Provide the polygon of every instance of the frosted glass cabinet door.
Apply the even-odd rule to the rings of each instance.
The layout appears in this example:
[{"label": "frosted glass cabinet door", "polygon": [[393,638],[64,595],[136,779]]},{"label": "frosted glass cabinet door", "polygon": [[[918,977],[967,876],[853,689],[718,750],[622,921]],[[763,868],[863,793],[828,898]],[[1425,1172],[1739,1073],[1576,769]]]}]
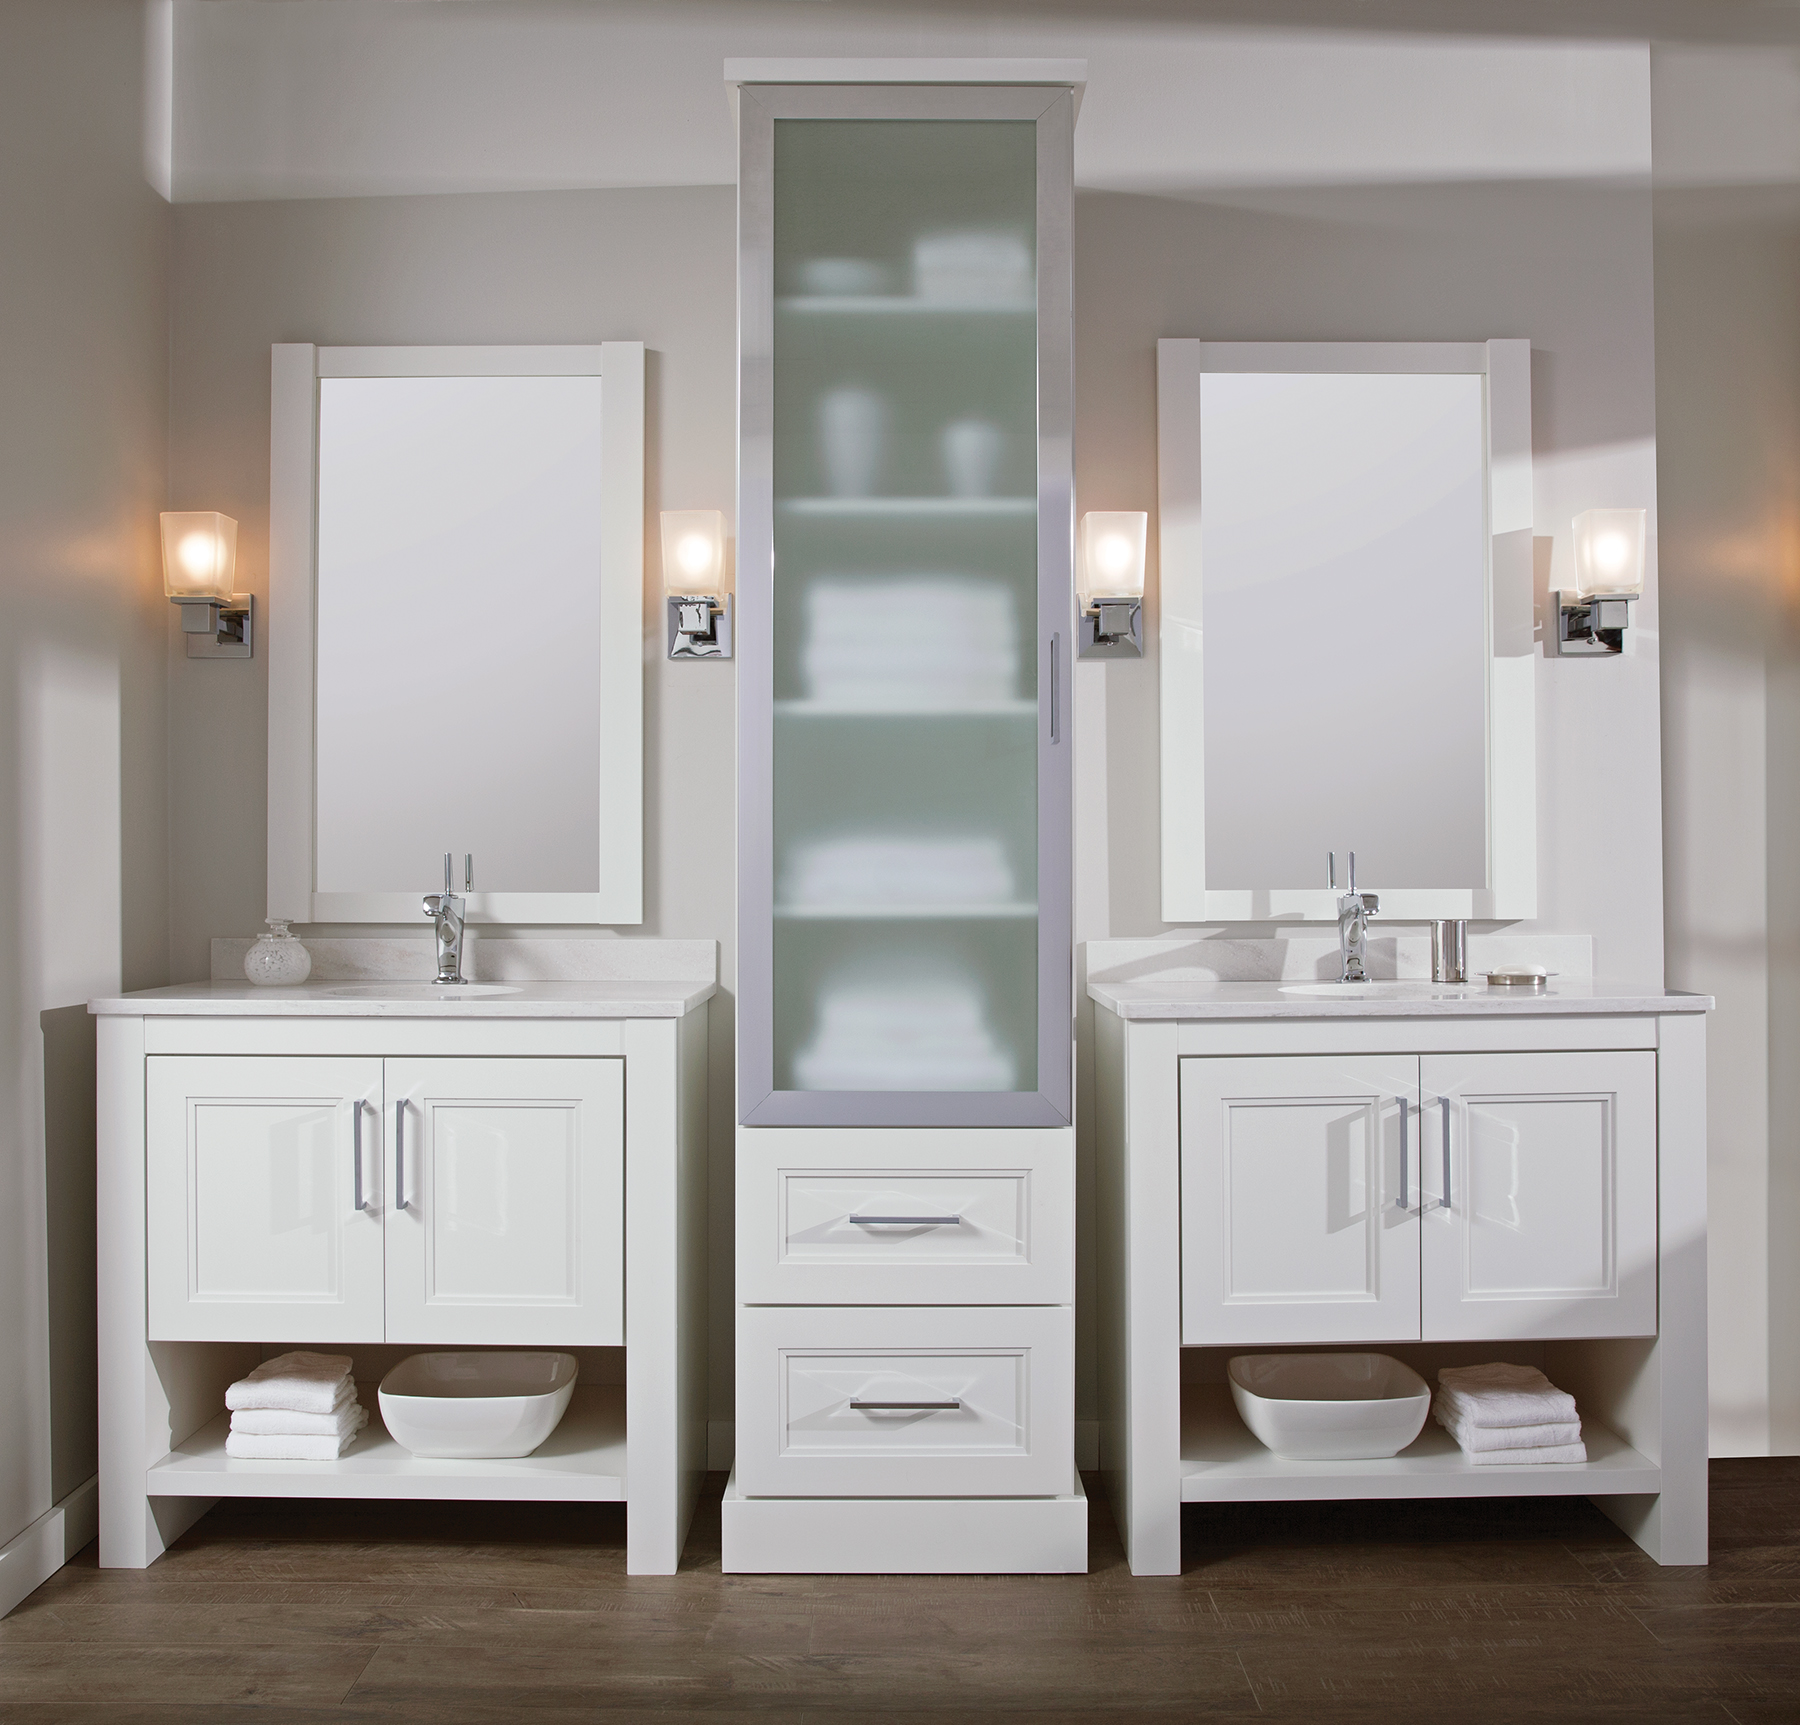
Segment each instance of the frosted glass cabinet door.
[{"label": "frosted glass cabinet door", "polygon": [[1070,1118],[1071,992],[1068,659],[1071,619],[1069,220],[1071,94],[1058,89],[745,87],[740,94],[743,401],[739,566],[741,1119],[754,1125],[1065,1126]]},{"label": "frosted glass cabinet door", "polygon": [[1419,1336],[1419,1256],[1416,1056],[1187,1058],[1181,1066],[1182,1343],[1250,1345],[1400,1341]]},{"label": "frosted glass cabinet door", "polygon": [[383,1231],[380,1210],[382,1062],[374,1058],[150,1056],[146,1063],[147,1288],[150,1339],[334,1343],[379,1342],[383,1335]]},{"label": "frosted glass cabinet door", "polygon": [[392,1199],[387,1212],[387,1341],[406,1344],[623,1345],[623,1073],[619,1059],[415,1059],[386,1061],[386,1107]]},{"label": "frosted glass cabinet door", "polygon": [[1657,1205],[1656,1056],[1648,1051],[1426,1056],[1422,1062],[1424,1195],[1421,1235],[1424,1339],[1651,1336],[1657,1329]]}]

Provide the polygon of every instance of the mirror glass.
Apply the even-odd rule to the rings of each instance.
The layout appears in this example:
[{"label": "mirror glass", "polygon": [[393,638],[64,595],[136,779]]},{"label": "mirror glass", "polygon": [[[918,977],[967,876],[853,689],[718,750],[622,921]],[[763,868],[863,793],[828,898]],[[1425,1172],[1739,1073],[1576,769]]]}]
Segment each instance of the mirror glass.
[{"label": "mirror glass", "polygon": [[1210,890],[1325,888],[1328,852],[1337,852],[1341,889],[1347,852],[1357,852],[1359,884],[1384,889],[1482,888],[1488,880],[1489,546],[1485,381],[1481,374],[1207,373],[1200,377],[1199,563],[1202,621],[1205,882]]},{"label": "mirror glass", "polygon": [[489,893],[594,893],[600,885],[601,378],[597,376],[327,376],[319,381],[316,608],[316,890],[323,895],[434,891],[446,852],[473,855],[475,887]]}]

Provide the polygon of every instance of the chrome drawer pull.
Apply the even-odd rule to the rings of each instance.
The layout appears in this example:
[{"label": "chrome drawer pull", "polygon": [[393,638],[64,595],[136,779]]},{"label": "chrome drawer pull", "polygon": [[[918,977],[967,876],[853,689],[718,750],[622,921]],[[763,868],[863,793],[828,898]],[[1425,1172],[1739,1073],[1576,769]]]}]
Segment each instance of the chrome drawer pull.
[{"label": "chrome drawer pull", "polygon": [[954,1226],[962,1224],[960,1215],[916,1216],[852,1215],[846,1218],[851,1225],[864,1226]]},{"label": "chrome drawer pull", "polygon": [[852,1398],[849,1403],[850,1409],[865,1411],[956,1411],[961,1409],[962,1403],[957,1399],[937,1401],[875,1401]]},{"label": "chrome drawer pull", "polygon": [[1396,1098],[1399,1112],[1400,1140],[1400,1194],[1394,1208],[1402,1212],[1407,1211],[1408,1165],[1408,1136],[1409,1108],[1407,1098]]},{"label": "chrome drawer pull", "polygon": [[357,1212],[374,1214],[374,1203],[364,1192],[363,1143],[363,1115],[365,1102],[359,1098],[353,1102],[353,1191],[354,1208]]},{"label": "chrome drawer pull", "polygon": [[397,1210],[404,1211],[408,1208],[404,1185],[405,1119],[406,1103],[403,1098],[395,1103],[395,1205]]},{"label": "chrome drawer pull", "polygon": [[1451,1183],[1451,1115],[1452,1103],[1449,1097],[1441,1097],[1442,1119],[1443,1192],[1439,1207],[1446,1210],[1452,1209]]}]

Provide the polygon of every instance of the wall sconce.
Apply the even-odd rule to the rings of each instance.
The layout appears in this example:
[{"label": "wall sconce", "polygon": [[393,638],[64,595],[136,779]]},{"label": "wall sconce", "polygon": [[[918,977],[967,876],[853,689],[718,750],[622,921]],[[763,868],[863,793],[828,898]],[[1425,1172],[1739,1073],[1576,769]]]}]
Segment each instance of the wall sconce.
[{"label": "wall sconce", "polygon": [[1574,656],[1616,654],[1622,651],[1623,633],[1629,625],[1629,603],[1642,596],[1647,512],[1643,509],[1590,509],[1574,518],[1576,581],[1575,590],[1556,593],[1559,653]]},{"label": "wall sconce", "polygon": [[253,597],[233,593],[238,525],[235,520],[216,512],[163,512],[160,517],[165,594],[179,608],[189,658],[246,658],[252,655]]},{"label": "wall sconce", "polygon": [[1147,532],[1147,512],[1093,512],[1081,516],[1078,542],[1080,575],[1077,583],[1082,596],[1077,655],[1082,658],[1131,658],[1143,656],[1142,611]]},{"label": "wall sconce", "polygon": [[732,657],[732,597],[720,597],[724,560],[723,514],[716,510],[664,511],[661,515],[663,567],[668,617],[668,658],[727,659]]}]

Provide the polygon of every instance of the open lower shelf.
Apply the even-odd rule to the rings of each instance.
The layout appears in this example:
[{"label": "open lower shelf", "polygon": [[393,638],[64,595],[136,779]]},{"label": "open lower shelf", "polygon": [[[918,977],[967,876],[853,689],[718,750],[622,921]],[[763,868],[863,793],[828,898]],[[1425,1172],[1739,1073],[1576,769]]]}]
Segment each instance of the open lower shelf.
[{"label": "open lower shelf", "polygon": [[541,1447],[528,1457],[503,1460],[437,1460],[417,1457],[394,1441],[382,1423],[373,1385],[358,1387],[370,1411],[370,1422],[347,1453],[334,1462],[239,1460],[225,1454],[230,1415],[224,1412],[149,1468],[145,1488],[150,1495],[446,1499],[529,1501],[617,1501],[625,1499],[626,1465],[625,1393],[622,1386],[577,1387],[564,1419]]},{"label": "open lower shelf", "polygon": [[1275,1457],[1242,1423],[1226,1385],[1188,1384],[1182,1391],[1181,1496],[1187,1502],[1550,1495],[1623,1495],[1661,1492],[1661,1468],[1591,1418],[1582,1420],[1589,1460],[1583,1464],[1531,1465],[1473,1465],[1445,1430],[1429,1419],[1418,1440],[1393,1459],[1356,1461],[1295,1461]]}]

